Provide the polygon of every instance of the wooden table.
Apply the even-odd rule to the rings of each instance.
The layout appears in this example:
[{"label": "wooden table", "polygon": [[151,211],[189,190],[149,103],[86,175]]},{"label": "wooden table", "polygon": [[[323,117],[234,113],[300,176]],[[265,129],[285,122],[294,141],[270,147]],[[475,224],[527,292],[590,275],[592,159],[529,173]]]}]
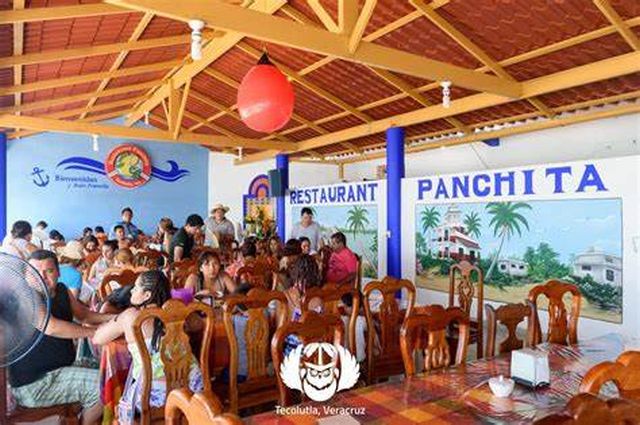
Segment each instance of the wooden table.
[{"label": "wooden table", "polygon": [[267,425],[312,424],[317,423],[319,418],[339,415],[334,423],[352,423],[404,425],[426,423],[464,425],[469,424],[507,424],[530,423],[534,420],[562,410],[569,399],[577,393],[582,377],[593,365],[606,360],[613,360],[622,352],[639,346],[629,346],[620,335],[610,334],[569,347],[553,344],[540,344],[539,349],[548,352],[551,372],[551,385],[545,389],[533,391],[517,385],[512,395],[506,399],[500,399],[493,396],[488,387],[488,379],[499,374],[510,376],[510,355],[499,356],[491,359],[472,362],[463,367],[448,369],[401,380],[339,393],[326,403],[305,403],[280,414],[273,412],[246,418],[245,423],[253,425]]}]

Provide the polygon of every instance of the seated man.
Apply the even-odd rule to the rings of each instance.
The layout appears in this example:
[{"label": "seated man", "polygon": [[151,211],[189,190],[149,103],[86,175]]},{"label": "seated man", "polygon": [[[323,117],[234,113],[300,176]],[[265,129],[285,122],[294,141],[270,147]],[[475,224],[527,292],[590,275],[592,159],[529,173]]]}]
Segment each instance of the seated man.
[{"label": "seated man", "polygon": [[97,325],[111,319],[114,315],[105,315],[92,312],[77,300],[62,283],[58,283],[59,269],[57,258],[52,251],[38,250],[31,254],[29,262],[41,275],[47,286],[50,295],[51,315],[43,337],[39,344],[23,358],[9,367],[10,383],[18,405],[26,407],[44,407],[77,402],[83,404],[82,424],[96,424],[102,413],[102,406],[99,399],[99,370],[73,366],[76,352],[72,339],[93,337],[95,331],[94,327],[74,323],[74,319],[78,322],[90,325]]},{"label": "seated man", "polygon": [[197,214],[193,214],[188,217],[184,226],[175,233],[172,239],[169,250],[169,255],[170,261],[176,262],[191,257],[191,252],[195,244],[195,237],[201,234],[204,222],[201,216]]},{"label": "seated man", "polygon": [[332,253],[330,257],[326,278],[327,282],[339,283],[345,283],[353,280],[356,276],[358,265],[358,260],[356,256],[346,245],[346,236],[341,232],[337,232],[331,236]]},{"label": "seated man", "polygon": [[112,231],[110,235],[110,239],[116,239],[116,226],[122,226],[124,230],[125,237],[130,239],[136,241],[139,236],[143,235],[143,232],[137,228],[137,226],[132,222],[133,216],[133,210],[129,207],[125,207],[121,212],[121,221],[115,224]]}]

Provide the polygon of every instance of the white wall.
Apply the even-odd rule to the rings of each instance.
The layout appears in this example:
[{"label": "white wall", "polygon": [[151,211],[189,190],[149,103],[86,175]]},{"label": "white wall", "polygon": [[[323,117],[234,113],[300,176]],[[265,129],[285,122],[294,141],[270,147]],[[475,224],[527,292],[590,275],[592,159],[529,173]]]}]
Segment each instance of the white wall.
[{"label": "white wall", "polygon": [[[640,114],[624,116],[590,122],[503,138],[499,147],[490,147],[481,142],[420,152],[407,156],[405,164],[407,177],[411,177],[501,168],[523,165],[625,156],[640,153]],[[376,166],[385,163],[385,158],[375,160],[345,165],[345,179],[352,181],[376,178]]]},{"label": "white wall", "polygon": [[[258,174],[265,174],[271,169],[275,169],[275,159],[242,165],[234,165],[234,155],[215,153],[211,152],[209,156],[209,207],[217,203],[222,203],[232,208],[227,215],[234,222],[242,221],[243,207],[242,202],[244,193],[246,195],[250,183]],[[295,187],[314,186],[339,182],[338,175],[338,167],[331,165],[310,164],[295,162],[290,162],[289,181],[289,187]]]}]

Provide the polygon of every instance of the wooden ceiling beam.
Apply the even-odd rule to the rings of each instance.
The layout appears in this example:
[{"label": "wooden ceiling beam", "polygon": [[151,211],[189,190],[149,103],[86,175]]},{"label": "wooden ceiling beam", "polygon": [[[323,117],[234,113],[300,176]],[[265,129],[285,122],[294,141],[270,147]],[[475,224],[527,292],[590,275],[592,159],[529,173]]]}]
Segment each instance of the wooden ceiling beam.
[{"label": "wooden ceiling beam", "polygon": [[404,51],[368,42],[361,42],[356,53],[349,52],[349,47],[343,36],[300,24],[291,20],[228,4],[216,0],[205,3],[195,0],[185,0],[178,2],[167,0],[106,0],[110,3],[138,10],[150,11],[159,15],[186,22],[193,16],[198,16],[206,22],[208,26],[261,40],[363,64],[369,65],[435,81],[449,80],[455,85],[472,90],[497,94],[517,98],[521,96],[521,85],[501,78],[478,73],[471,70]]},{"label": "wooden ceiling beam", "polygon": [[315,14],[320,20],[326,29],[337,34],[340,30],[338,25],[331,16],[322,5],[319,0],[307,0],[307,3],[311,8]]},{"label": "wooden ceiling beam", "polygon": [[593,2],[596,6],[607,19],[616,29],[633,50],[637,51],[640,50],[640,40],[636,35],[615,10],[608,0],[593,0]]},{"label": "wooden ceiling beam", "polygon": [[[501,138],[537,131],[597,120],[632,114],[640,112],[640,104],[635,103],[628,105],[624,105],[605,110],[581,113],[565,117],[557,117],[552,120],[548,120],[491,131],[477,133],[457,138],[453,138],[422,145],[406,147],[405,154],[409,154],[445,147],[467,144],[492,138]],[[351,158],[337,162],[344,164],[358,162],[385,157],[385,152],[371,154],[366,158]]]},{"label": "wooden ceiling beam", "polygon": [[[498,76],[504,79],[515,82],[517,81],[499,64],[470,39],[440,15],[432,8],[422,0],[410,0],[410,3],[435,25],[469,53],[486,66]],[[553,117],[551,110],[539,99],[527,99],[531,104],[549,117]]]},{"label": "wooden ceiling beam", "polygon": [[[94,96],[94,92],[88,92],[75,95],[56,98],[26,103],[23,103],[19,106],[0,108],[0,114],[9,113],[14,113],[23,112],[46,108],[54,106],[58,106],[79,101],[87,100]],[[153,83],[144,83],[118,87],[113,89],[108,89],[102,92],[100,97],[103,97],[128,93],[147,89],[156,85],[154,81]]]},{"label": "wooden ceiling beam", "polygon": [[[231,32],[227,32],[221,36],[205,45],[202,50],[202,59],[196,61],[192,61],[167,75],[162,80],[173,79],[176,87],[182,87],[186,82],[194,77],[207,68],[210,64],[236,45],[243,37],[243,35]],[[126,125],[130,126],[143,117],[146,111],[151,111],[161,103],[168,95],[166,85],[161,85],[151,93],[147,99],[134,107],[126,121]],[[269,14],[273,14],[285,4],[288,0],[264,0],[255,2],[248,6],[248,10],[257,10]],[[143,7],[138,10],[145,12],[151,11]],[[210,2],[203,2],[200,6],[207,6]],[[195,10],[191,16],[198,16]]]},{"label": "wooden ceiling beam", "polygon": [[10,115],[0,115],[0,127],[11,128],[21,128],[34,130],[78,134],[96,134],[100,136],[166,142],[177,142],[210,146],[215,147],[240,147],[254,149],[270,149],[294,148],[295,144],[273,141],[263,141],[245,138],[241,139],[232,139],[226,136],[213,136],[183,132],[178,140],[173,139],[169,132],[135,127],[127,127],[112,125],[99,125],[78,121],[69,121],[52,119]]},{"label": "wooden ceiling beam", "polygon": [[[23,55],[24,51],[24,22],[17,22],[13,24],[13,44],[12,57],[19,57]],[[19,65],[13,66],[13,84],[18,85],[22,84],[23,76],[23,68]],[[25,8],[25,0],[13,0],[13,10],[21,10]],[[20,107],[22,100],[22,93],[14,93],[14,106]]]},{"label": "wooden ceiling beam", "polygon": [[359,14],[359,6],[358,1],[346,0],[338,0],[338,32],[342,34],[350,34],[352,33],[358,18]]},{"label": "wooden ceiling beam", "polygon": [[357,50],[362,40],[363,35],[367,25],[373,14],[375,7],[377,3],[377,0],[365,0],[364,5],[357,19],[349,38],[348,45],[348,51],[351,55]]},{"label": "wooden ceiling beam", "polygon": [[27,83],[15,86],[0,87],[0,97],[18,92],[22,93],[48,89],[51,89],[100,80],[109,77],[116,78],[165,70],[179,63],[179,61],[166,61],[121,69],[114,71],[105,71],[101,72],[84,74],[68,77],[56,78]]},{"label": "wooden ceiling beam", "polygon": [[56,20],[61,19],[80,18],[103,15],[127,13],[131,13],[131,10],[107,4],[98,3],[92,4],[85,4],[70,6],[28,8],[19,10],[6,10],[0,11],[0,25],[7,24]]},{"label": "wooden ceiling beam", "polygon": [[[150,13],[145,13],[142,18],[138,23],[132,34],[129,38],[128,42],[136,42],[141,37],[145,30],[151,22],[154,16]],[[80,115],[80,119],[82,119],[88,114],[100,95],[100,93],[104,91],[113,78],[109,77],[101,81],[96,91],[96,95],[90,99],[84,112]],[[130,51],[128,50],[123,50],[117,55],[108,72],[114,72],[118,70],[124,62]]]},{"label": "wooden ceiling beam", "polygon": [[[142,50],[186,44],[190,43],[191,35],[180,35],[176,36],[163,37],[118,43],[106,44],[76,48],[53,50],[48,50],[41,52],[10,56],[0,58],[0,68],[41,63],[51,62],[117,53],[127,50],[128,51]],[[208,31],[202,36],[207,40],[213,40],[218,32]]]}]

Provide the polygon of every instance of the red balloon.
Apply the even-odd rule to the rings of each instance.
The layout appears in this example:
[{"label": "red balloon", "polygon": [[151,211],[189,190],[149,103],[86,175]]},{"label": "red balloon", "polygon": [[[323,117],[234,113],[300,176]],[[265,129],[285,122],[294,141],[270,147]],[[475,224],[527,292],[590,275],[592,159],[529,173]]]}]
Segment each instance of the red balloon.
[{"label": "red balloon", "polygon": [[292,116],[294,105],[294,94],[293,87],[287,79],[273,64],[258,64],[251,68],[244,77],[238,89],[237,103],[239,112],[243,122],[250,128],[256,131],[268,133],[276,131],[285,126]]}]

